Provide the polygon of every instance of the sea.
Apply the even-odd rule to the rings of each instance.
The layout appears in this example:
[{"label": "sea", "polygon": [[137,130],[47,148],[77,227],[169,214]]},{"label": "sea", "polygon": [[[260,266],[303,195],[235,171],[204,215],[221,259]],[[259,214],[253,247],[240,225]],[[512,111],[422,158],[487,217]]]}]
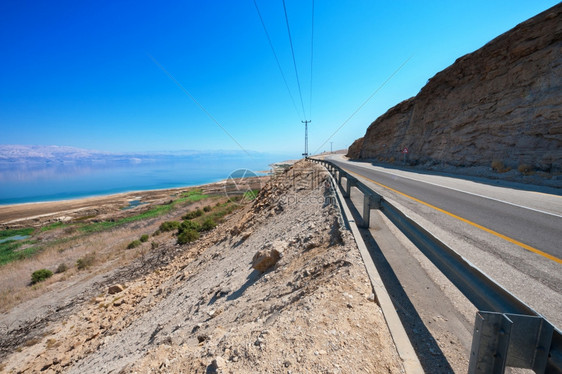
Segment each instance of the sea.
[{"label": "sea", "polygon": [[264,174],[271,169],[270,164],[291,158],[291,155],[255,154],[251,156],[220,154],[205,154],[205,155],[134,157],[126,160],[89,162],[85,161],[68,162],[8,163],[0,164],[0,205],[64,200],[134,191],[139,191],[191,186],[211,183],[226,179],[232,175],[241,175],[240,170],[246,169],[258,175]]}]

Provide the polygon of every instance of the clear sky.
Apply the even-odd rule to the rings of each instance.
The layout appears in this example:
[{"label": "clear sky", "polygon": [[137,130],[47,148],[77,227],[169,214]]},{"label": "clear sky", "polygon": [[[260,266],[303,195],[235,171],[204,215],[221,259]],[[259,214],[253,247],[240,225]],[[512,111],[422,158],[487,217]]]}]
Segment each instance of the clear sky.
[{"label": "clear sky", "polygon": [[[179,150],[236,150],[240,147],[193,102],[190,98],[158,65],[167,71],[247,150],[301,154],[303,150],[304,127],[300,120],[309,119],[309,152],[316,151],[345,120],[410,57],[405,66],[331,139],[334,149],[344,148],[363,134],[370,123],[392,106],[416,94],[431,77],[451,64],[459,57],[474,50],[523,21],[556,4],[547,0],[395,1],[356,0],[350,1],[315,0],[314,5],[314,31],[311,93],[311,38],[312,0],[285,0],[306,116],[302,112],[285,20],[282,0],[256,0],[298,110],[293,105],[259,19],[253,0],[191,0],[158,2],[136,1],[76,1],[4,0],[0,5],[0,144],[64,145],[115,152]],[[329,150],[331,144],[327,143],[320,150]]]}]

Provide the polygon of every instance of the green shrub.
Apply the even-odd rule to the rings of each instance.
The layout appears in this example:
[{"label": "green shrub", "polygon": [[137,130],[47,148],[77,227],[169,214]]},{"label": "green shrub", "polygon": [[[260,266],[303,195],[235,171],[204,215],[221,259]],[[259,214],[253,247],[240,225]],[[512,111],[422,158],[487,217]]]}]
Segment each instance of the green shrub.
[{"label": "green shrub", "polygon": [[182,232],[178,235],[177,242],[179,244],[186,244],[194,241],[198,239],[200,234],[196,231],[192,229],[186,229],[186,230]]},{"label": "green shrub", "polygon": [[208,205],[204,207],[203,210],[205,212],[209,212],[213,209]]},{"label": "green shrub", "polygon": [[193,219],[199,217],[203,215],[205,213],[200,209],[196,209],[198,210],[188,212],[188,213],[183,216],[182,219],[187,220]]},{"label": "green shrub", "polygon": [[132,242],[128,244],[127,249],[132,249],[137,247],[141,245],[142,244],[140,240],[136,240],[132,241]]},{"label": "green shrub", "polygon": [[58,274],[58,273],[62,273],[66,271],[68,268],[68,266],[64,263],[60,263],[55,272]]},{"label": "green shrub", "polygon": [[31,278],[31,283],[34,284],[41,282],[49,278],[53,275],[53,272],[47,269],[41,269],[32,273]]},{"label": "green shrub", "polygon": [[163,232],[171,231],[175,230],[179,227],[180,223],[181,222],[175,221],[166,221],[161,224],[159,230]]},{"label": "green shrub", "polygon": [[79,271],[87,268],[94,264],[96,255],[95,252],[93,252],[88,254],[82,258],[78,259],[76,264]]},{"label": "green shrub", "polygon": [[209,217],[205,219],[201,226],[201,230],[199,231],[209,231],[216,227],[216,225],[217,225],[213,219]]},{"label": "green shrub", "polygon": [[144,234],[140,237],[140,241],[143,242],[147,242],[149,238],[149,235],[145,234]]},{"label": "green shrub", "polygon": [[189,220],[184,220],[180,225],[178,229],[178,233],[180,234],[185,231],[188,230],[201,231],[201,226],[199,223]]},{"label": "green shrub", "polygon": [[158,243],[157,243],[153,241],[152,243],[151,241],[151,248],[154,249],[158,248]]}]

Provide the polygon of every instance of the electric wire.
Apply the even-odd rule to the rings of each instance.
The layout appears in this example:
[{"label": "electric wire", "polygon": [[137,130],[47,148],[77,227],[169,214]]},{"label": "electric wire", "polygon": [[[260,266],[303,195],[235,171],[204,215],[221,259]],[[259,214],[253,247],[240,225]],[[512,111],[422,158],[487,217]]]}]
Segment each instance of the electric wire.
[{"label": "electric wire", "polygon": [[304,108],[304,105],[302,95],[301,87],[298,73],[295,56],[290,29],[287,12],[285,1],[286,0],[282,0],[283,4],[284,12],[286,23],[289,39],[292,55],[293,63],[295,71],[297,83],[303,114],[306,120],[306,112]]},{"label": "electric wire", "polygon": [[311,35],[311,50],[310,71],[310,87],[309,108],[309,118],[313,117],[312,116],[312,98],[313,76],[313,53],[314,47],[313,49],[314,43],[314,0],[312,0],[312,4]]},{"label": "electric wire", "polygon": [[381,89],[402,69],[413,56],[410,56],[373,92],[346,120],[338,127],[326,141],[319,146],[313,154],[315,154],[328,142],[356,115]]},{"label": "electric wire", "polygon": [[218,127],[222,129],[224,133],[230,137],[239,147],[242,151],[246,153],[250,158],[253,158],[251,154],[226,130],[226,128],[221,125],[210,113],[203,105],[199,103],[191,93],[181,85],[181,83],[170,73],[151,55],[147,54],[151,59],[171,80],[192,100]]},{"label": "electric wire", "polygon": [[[254,4],[264,31],[270,47],[274,56],[277,65],[280,72],[286,88],[289,94],[291,101],[296,112],[299,118],[301,115],[298,110],[296,103],[290,89],[286,78],[280,63],[268,31],[267,30],[266,26],[258,6],[256,0],[253,0]],[[304,112],[303,116],[305,116]]]}]

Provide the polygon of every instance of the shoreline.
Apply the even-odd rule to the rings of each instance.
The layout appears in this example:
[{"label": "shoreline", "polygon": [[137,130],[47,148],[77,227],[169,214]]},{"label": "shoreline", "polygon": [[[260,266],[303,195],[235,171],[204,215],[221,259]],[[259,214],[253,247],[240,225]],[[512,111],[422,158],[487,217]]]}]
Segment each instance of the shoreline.
[{"label": "shoreline", "polygon": [[[61,199],[34,201],[15,203],[0,204],[0,228],[4,229],[11,228],[18,228],[23,225],[30,226],[39,226],[46,223],[63,222],[72,219],[81,219],[92,214],[96,215],[104,211],[116,211],[126,206],[130,200],[139,200],[150,205],[162,203],[170,199],[172,195],[182,190],[201,187],[202,188],[215,189],[222,188],[229,178],[218,178],[207,182],[190,184],[162,188],[130,190],[109,193],[91,194]],[[292,160],[270,164],[274,170],[278,164],[291,163]],[[259,173],[258,178],[267,177],[267,173]]]},{"label": "shoreline", "polygon": [[[155,192],[180,189],[187,188],[197,187],[225,182],[227,179],[219,179],[219,180],[212,182],[200,184],[189,185],[185,185],[174,187],[162,188],[148,189],[130,190],[118,192],[94,194],[89,194],[72,198],[57,199],[51,200],[31,201],[27,202],[15,203],[0,203],[0,209],[7,207],[15,207],[35,204],[58,203],[72,202],[74,201],[90,199],[110,197],[115,197],[118,195],[123,195],[133,193]],[[1,219],[1,212],[0,217]]]},{"label": "shoreline", "polygon": [[[34,204],[57,203],[62,203],[72,201],[102,197],[108,197],[122,194],[148,192],[152,192],[170,190],[202,186],[218,183],[226,181],[229,177],[222,177],[204,183],[200,183],[180,185],[173,187],[141,189],[134,189],[115,192],[103,193],[105,192],[97,193],[86,193],[83,195],[78,195],[75,197],[46,199],[35,201],[14,202],[4,203],[0,202],[0,208],[13,207]],[[269,164],[272,169],[257,171],[259,177],[267,175],[280,165],[289,163],[290,165],[298,160],[289,160]],[[0,221],[1,219],[1,212],[0,214]]]},{"label": "shoreline", "polygon": [[227,181],[223,179],[216,182],[186,186],[160,189],[130,191],[111,194],[50,201],[21,203],[17,204],[0,205],[0,227],[4,229],[9,228],[18,227],[23,225],[27,227],[32,226],[41,225],[45,223],[59,222],[63,222],[69,218],[77,219],[76,214],[80,212],[87,216],[90,212],[94,211],[119,210],[131,200],[140,200],[149,204],[160,203],[170,199],[171,195],[176,194],[183,190],[200,187],[216,188],[222,186]]}]

